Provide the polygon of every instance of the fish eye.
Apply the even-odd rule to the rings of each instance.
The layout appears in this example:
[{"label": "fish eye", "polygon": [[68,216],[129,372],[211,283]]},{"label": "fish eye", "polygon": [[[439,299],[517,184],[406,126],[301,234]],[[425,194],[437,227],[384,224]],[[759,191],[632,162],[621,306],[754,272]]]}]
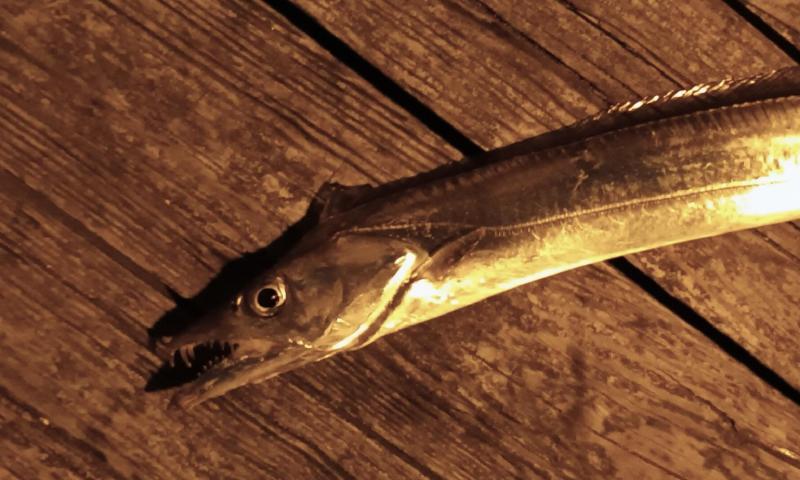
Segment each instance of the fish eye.
[{"label": "fish eye", "polygon": [[277,310],[285,301],[285,287],[282,281],[277,280],[263,286],[256,291],[251,300],[251,305],[256,314],[262,316],[269,316],[275,314]]}]

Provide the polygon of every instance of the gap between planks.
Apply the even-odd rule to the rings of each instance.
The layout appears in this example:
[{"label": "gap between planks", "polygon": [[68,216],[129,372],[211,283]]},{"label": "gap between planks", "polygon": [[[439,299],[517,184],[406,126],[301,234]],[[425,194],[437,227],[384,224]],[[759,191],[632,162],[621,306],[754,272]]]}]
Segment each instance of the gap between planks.
[{"label": "gap between planks", "polygon": [[739,0],[722,0],[725,4],[756,29],[766,38],[795,62],[800,64],[800,50],[788,39],[770,25],[747,5]]}]

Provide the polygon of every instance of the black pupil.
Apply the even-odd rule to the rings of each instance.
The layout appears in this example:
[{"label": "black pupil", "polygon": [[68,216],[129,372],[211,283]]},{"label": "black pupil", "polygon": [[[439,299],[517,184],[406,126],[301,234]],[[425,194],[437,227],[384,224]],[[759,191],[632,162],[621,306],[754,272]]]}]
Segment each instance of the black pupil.
[{"label": "black pupil", "polygon": [[257,303],[261,308],[265,309],[269,309],[273,308],[277,306],[280,299],[279,293],[276,289],[272,288],[264,288],[258,292],[257,297]]}]

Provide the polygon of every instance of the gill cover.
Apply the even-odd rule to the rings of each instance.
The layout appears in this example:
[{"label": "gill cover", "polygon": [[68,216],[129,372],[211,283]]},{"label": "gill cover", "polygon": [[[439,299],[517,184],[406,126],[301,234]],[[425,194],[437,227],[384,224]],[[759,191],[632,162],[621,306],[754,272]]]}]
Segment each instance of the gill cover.
[{"label": "gill cover", "polygon": [[[339,236],[328,246],[289,262],[285,270],[290,282],[298,284],[298,301],[305,305],[315,304],[316,299],[309,295],[309,291],[336,285],[341,289],[341,299],[338,305],[333,305],[327,310],[325,318],[317,319],[325,328],[316,339],[308,339],[313,348],[332,353],[365,345],[379,328],[393,302],[421,264],[427,260],[427,252],[409,241],[377,235],[353,233]],[[310,271],[317,271],[314,279],[302,278]],[[312,267],[312,263],[320,262],[318,267]]]}]

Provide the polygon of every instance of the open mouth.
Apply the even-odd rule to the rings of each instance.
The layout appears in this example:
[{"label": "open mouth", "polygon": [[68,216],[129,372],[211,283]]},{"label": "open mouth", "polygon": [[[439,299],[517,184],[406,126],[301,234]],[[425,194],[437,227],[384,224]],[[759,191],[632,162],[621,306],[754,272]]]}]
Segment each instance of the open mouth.
[{"label": "open mouth", "polygon": [[155,391],[184,386],[197,380],[209,371],[224,368],[233,364],[238,360],[242,358],[241,353],[240,342],[212,340],[210,341],[185,344],[171,352],[155,374],[151,378],[146,387],[146,391]]},{"label": "open mouth", "polygon": [[223,363],[227,360],[234,356],[234,352],[238,350],[240,344],[221,341],[209,341],[209,342],[185,345],[175,350],[174,350],[169,362],[174,368],[181,368],[187,370],[186,374],[196,379],[207,370]]},{"label": "open mouth", "polygon": [[145,388],[148,392],[180,387],[173,395],[170,405],[187,409],[244,385],[260,382],[285,372],[326,357],[330,352],[315,349],[303,344],[291,342],[287,345],[277,345],[270,341],[259,339],[241,339],[234,341],[210,341],[185,343],[179,347],[167,350],[167,346],[162,350],[167,359],[152,377]]}]

